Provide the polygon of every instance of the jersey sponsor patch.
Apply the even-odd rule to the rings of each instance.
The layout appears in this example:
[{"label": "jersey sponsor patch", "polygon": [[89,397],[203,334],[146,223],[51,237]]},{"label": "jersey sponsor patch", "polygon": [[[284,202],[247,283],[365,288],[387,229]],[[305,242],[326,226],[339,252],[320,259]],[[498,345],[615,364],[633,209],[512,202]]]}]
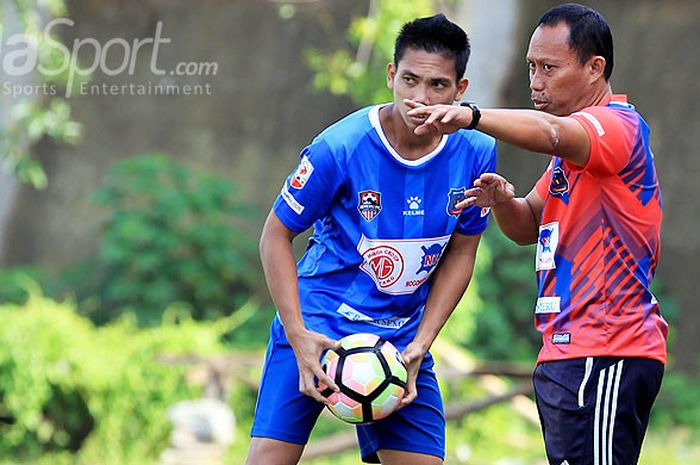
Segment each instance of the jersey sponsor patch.
[{"label": "jersey sponsor patch", "polygon": [[439,261],[445,246],[437,243],[430,246],[431,247],[421,246],[423,254],[421,261],[421,265],[417,272],[418,275],[422,272],[426,272],[430,274]]},{"label": "jersey sponsor patch", "polygon": [[298,202],[292,195],[288,190],[286,186],[282,186],[281,195],[286,204],[296,213],[299,215],[301,215],[305,208],[305,207]]},{"label": "jersey sponsor patch", "polygon": [[560,313],[561,311],[560,305],[561,297],[557,296],[548,296],[546,297],[539,297],[537,300],[535,310],[535,314],[541,314]]},{"label": "jersey sponsor patch", "polygon": [[537,244],[536,261],[536,271],[555,269],[556,268],[555,259],[555,254],[559,239],[559,222],[553,222],[539,226],[539,235]]},{"label": "jersey sponsor patch", "polygon": [[453,188],[448,192],[447,213],[452,216],[457,216],[462,213],[462,209],[455,206],[460,202],[466,199],[466,187],[459,187],[457,188]]},{"label": "jersey sponsor patch", "polygon": [[314,167],[306,155],[301,160],[301,161],[292,177],[290,181],[290,187],[297,189],[301,189],[305,186],[307,182],[314,170]]},{"label": "jersey sponsor patch", "polygon": [[364,219],[368,222],[372,221],[382,210],[381,197],[381,193],[377,191],[367,190],[358,193],[359,200],[358,203],[358,210]]},{"label": "jersey sponsor patch", "polygon": [[398,329],[404,326],[410,319],[406,317],[394,317],[382,319],[374,319],[367,315],[344,303],[343,303],[338,307],[337,312],[346,318],[351,321],[359,321],[383,328]]},{"label": "jersey sponsor patch", "polygon": [[379,291],[389,294],[411,294],[427,280],[434,270],[450,237],[427,238],[402,240],[369,239],[363,235],[357,247],[358,251],[364,259],[359,268],[371,277]]},{"label": "jersey sponsor patch", "polygon": [[552,344],[559,344],[557,345],[566,344],[570,344],[571,340],[571,334],[569,333],[554,333],[552,336]]}]

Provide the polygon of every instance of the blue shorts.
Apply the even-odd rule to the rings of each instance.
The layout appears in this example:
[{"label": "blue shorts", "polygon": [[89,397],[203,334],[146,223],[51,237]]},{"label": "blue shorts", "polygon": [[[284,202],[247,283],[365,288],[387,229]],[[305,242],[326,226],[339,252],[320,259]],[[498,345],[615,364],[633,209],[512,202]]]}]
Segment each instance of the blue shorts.
[{"label": "blue shorts", "polygon": [[638,459],[653,403],[660,388],[664,370],[663,364],[656,360],[639,358],[591,357],[542,363],[537,366],[534,373],[535,395],[541,422],[548,461],[553,465],[635,465]]},{"label": "blue shorts", "polygon": [[[292,349],[286,338],[281,324],[275,319],[272,323],[269,342],[259,390],[251,436],[269,438],[297,444],[306,444],[317,419],[323,408],[322,404],[298,391],[299,380],[297,363]],[[426,454],[444,458],[445,444],[445,421],[443,405],[433,366],[433,358],[429,353],[424,360],[417,379],[418,396],[412,403],[380,421],[370,424],[356,426],[362,460],[368,463],[380,463],[376,454],[381,448]]]}]

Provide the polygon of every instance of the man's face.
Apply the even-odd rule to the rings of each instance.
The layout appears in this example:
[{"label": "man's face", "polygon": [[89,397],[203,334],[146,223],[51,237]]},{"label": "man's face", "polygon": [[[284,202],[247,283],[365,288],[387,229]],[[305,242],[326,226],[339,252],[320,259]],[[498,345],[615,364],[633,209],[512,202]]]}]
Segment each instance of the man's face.
[{"label": "man's face", "polygon": [[404,53],[397,66],[392,63],[388,64],[387,81],[388,87],[393,90],[394,98],[394,103],[406,125],[412,130],[423,122],[422,118],[409,117],[405,113],[410,109],[403,103],[403,99],[409,99],[425,105],[442,104],[451,104],[456,100],[460,99],[467,87],[468,81],[464,79],[456,81],[455,60],[446,58],[439,54],[408,48]]},{"label": "man's face", "polygon": [[531,93],[531,98],[536,109],[558,116],[566,116],[585,107],[590,105],[592,86],[595,80],[591,72],[588,63],[581,65],[577,53],[569,48],[569,26],[563,22],[553,25],[543,25],[537,28],[531,38],[527,55]]}]

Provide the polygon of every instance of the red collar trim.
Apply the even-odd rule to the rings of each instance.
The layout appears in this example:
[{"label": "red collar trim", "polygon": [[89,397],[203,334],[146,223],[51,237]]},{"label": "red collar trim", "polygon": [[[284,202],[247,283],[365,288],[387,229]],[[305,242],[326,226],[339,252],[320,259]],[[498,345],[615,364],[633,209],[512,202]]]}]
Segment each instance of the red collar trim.
[{"label": "red collar trim", "polygon": [[605,106],[609,104],[610,103],[615,103],[628,104],[627,94],[610,94],[604,98],[604,100],[599,103],[598,106]]}]

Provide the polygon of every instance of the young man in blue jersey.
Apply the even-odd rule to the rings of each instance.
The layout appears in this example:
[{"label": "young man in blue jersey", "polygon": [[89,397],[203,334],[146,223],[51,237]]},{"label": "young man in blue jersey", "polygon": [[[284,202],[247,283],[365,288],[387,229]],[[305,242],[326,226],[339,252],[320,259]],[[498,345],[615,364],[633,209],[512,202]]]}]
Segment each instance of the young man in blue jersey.
[{"label": "young man in blue jersey", "polygon": [[[274,319],[257,404],[247,465],[296,465],[326,399],[321,395],[315,379],[337,390],[336,384],[323,373],[319,361],[323,350],[336,347],[339,338],[358,332],[372,332],[392,342],[403,354],[409,373],[406,395],[399,410],[381,421],[356,427],[362,456],[368,463],[428,465],[441,465],[444,456],[445,424],[443,408],[429,348],[463,294],[471,278],[477,246],[489,212],[476,207],[460,209],[456,206],[479,175],[495,169],[495,141],[489,136],[464,129],[448,136],[416,135],[413,130],[424,120],[408,116],[404,99],[430,104],[452,104],[461,98],[469,82],[463,77],[470,50],[466,33],[442,15],[407,22],[396,40],[394,62],[387,67],[387,84],[395,96],[392,103],[363,108],[327,128],[302,151],[298,168],[287,178],[265,224],[260,243],[261,257],[269,289],[279,313]],[[292,239],[313,225],[314,230],[303,258],[296,267],[292,250]]]}]

